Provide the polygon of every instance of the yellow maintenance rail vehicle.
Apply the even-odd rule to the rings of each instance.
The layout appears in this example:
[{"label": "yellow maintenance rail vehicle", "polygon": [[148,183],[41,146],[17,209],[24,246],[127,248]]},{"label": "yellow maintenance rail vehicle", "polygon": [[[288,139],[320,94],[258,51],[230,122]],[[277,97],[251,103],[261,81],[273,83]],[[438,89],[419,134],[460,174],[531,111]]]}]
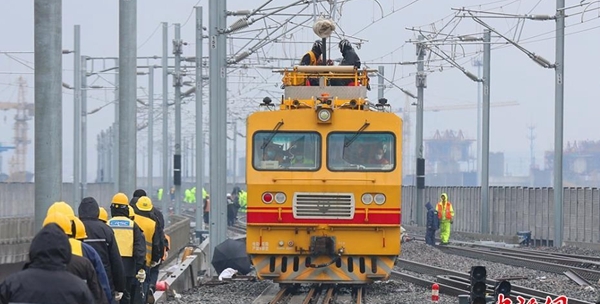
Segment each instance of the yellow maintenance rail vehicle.
[{"label": "yellow maintenance rail vehicle", "polygon": [[376,71],[346,66],[295,66],[289,69],[275,70],[283,75],[283,97],[276,105],[269,97],[264,98],[259,111],[251,114],[247,121],[247,190],[248,195],[247,218],[247,251],[251,258],[259,279],[270,279],[279,283],[330,283],[365,284],[388,279],[397,257],[400,253],[402,134],[402,119],[392,112],[385,98],[373,103],[367,97],[369,74]]}]

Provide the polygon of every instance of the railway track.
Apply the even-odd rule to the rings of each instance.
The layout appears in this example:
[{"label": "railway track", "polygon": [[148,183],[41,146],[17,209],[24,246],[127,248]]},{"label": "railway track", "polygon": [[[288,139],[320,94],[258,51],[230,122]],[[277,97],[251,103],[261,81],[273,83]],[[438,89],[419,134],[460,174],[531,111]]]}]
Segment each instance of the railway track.
[{"label": "railway track", "polygon": [[[403,259],[398,259],[398,267],[404,270],[428,275],[436,277],[436,282],[405,273],[394,271],[392,273],[392,277],[406,281],[423,287],[430,288],[435,282],[439,285],[441,293],[456,296],[464,294],[469,294],[469,274],[427,265]],[[533,289],[517,285],[512,285],[511,292],[511,296],[516,303],[516,296],[521,296],[526,299],[535,298],[540,302],[544,303],[547,296],[557,298],[559,295]],[[493,294],[493,289],[497,281],[487,279],[488,293]],[[572,298],[569,298],[569,303],[574,304],[592,304],[594,303]]]},{"label": "railway track", "polygon": [[228,230],[232,231],[238,234],[245,235],[246,233],[246,228],[236,224],[237,225],[229,226],[228,225]]},{"label": "railway track", "polygon": [[331,284],[313,284],[308,287],[308,290],[302,290],[301,287],[282,287],[275,294],[274,291],[278,285],[273,285],[260,295],[252,304],[340,304],[364,304],[364,291],[363,287],[352,287],[351,294],[341,290],[347,288],[341,285]]},{"label": "railway track", "polygon": [[447,245],[437,247],[447,253],[482,260],[520,267],[560,274],[564,274],[570,271],[575,273],[589,282],[597,282],[600,278],[600,271],[596,270],[598,266],[598,262],[567,258],[556,256],[551,256],[540,254],[509,251],[498,251],[483,249],[479,249]]}]

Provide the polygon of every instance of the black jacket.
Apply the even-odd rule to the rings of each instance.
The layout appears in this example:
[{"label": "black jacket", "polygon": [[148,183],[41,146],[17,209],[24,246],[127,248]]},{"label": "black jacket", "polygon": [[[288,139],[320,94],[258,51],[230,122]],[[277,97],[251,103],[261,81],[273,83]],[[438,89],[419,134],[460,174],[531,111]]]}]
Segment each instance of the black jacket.
[{"label": "black jacket", "polygon": [[350,46],[347,46],[342,50],[342,54],[343,58],[340,64],[342,66],[354,66],[360,70],[361,62],[359,57],[356,53],[354,49]]},{"label": "black jacket", "polygon": [[73,304],[94,303],[93,296],[84,282],[79,278],[66,270],[66,266],[71,260],[72,256],[69,242],[63,230],[57,224],[50,224],[41,229],[31,242],[29,257],[30,262],[26,264],[23,270],[8,277],[0,284],[0,303],[4,304],[13,303]]},{"label": "black jacket", "polygon": [[83,257],[72,255],[71,261],[67,265],[67,270],[71,273],[75,275],[85,281],[95,300],[95,304],[107,304],[109,303],[99,281],[92,263],[87,259]]},{"label": "black jacket", "polygon": [[95,199],[91,197],[85,197],[82,201],[78,209],[79,217],[85,226],[88,238],[83,241],[93,247],[101,258],[108,277],[109,283],[112,291],[124,292],[125,288],[125,278],[122,261],[120,255],[117,243],[116,243],[113,230],[104,223],[98,219],[99,211],[99,206]]},{"label": "black jacket", "polygon": [[[133,253],[133,257],[122,257],[122,260],[126,277],[134,277],[140,269],[144,268],[145,262],[146,248],[145,237],[140,227],[134,222],[134,236]],[[114,217],[121,216],[129,218],[128,209],[119,209],[111,207],[111,216]]]}]

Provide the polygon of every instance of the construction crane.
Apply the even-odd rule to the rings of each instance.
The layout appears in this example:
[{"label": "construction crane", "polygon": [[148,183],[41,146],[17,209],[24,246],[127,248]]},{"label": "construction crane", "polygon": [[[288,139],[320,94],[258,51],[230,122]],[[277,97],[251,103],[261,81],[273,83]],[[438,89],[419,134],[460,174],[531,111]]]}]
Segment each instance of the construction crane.
[{"label": "construction crane", "polygon": [[19,76],[18,83],[19,87],[18,92],[18,98],[17,103],[7,102],[0,102],[0,110],[6,111],[11,110],[16,110],[15,120],[13,128],[14,132],[14,153],[9,162],[9,177],[7,182],[27,182],[26,166],[28,146],[31,142],[28,138],[28,122],[34,115],[34,103],[26,103],[27,84],[24,78]]},{"label": "construction crane", "polygon": [[[409,174],[415,170],[413,170],[414,162],[411,156],[413,152],[413,144],[411,140],[412,129],[410,115],[411,112],[417,112],[416,103],[411,103],[409,97],[406,96],[404,108],[397,109],[394,113],[401,113],[403,120],[403,170],[405,174]],[[478,107],[477,103],[465,103],[467,104],[439,105],[426,107],[422,110],[429,112],[437,112],[455,110],[477,109]],[[490,107],[503,107],[520,105],[518,101],[505,101],[503,102],[498,102],[490,103]]]}]

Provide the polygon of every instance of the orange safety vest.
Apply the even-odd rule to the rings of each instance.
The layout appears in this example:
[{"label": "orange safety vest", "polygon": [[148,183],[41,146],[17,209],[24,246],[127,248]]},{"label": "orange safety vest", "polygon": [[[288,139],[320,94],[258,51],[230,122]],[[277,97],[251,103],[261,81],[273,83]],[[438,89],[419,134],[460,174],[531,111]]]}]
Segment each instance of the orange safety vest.
[{"label": "orange safety vest", "polygon": [[[446,201],[445,207],[443,203],[444,202],[439,202],[436,207],[436,211],[438,212],[438,218],[441,220],[453,220],[453,210],[452,203],[448,201]],[[445,218],[443,218],[444,212],[445,214]]]}]

